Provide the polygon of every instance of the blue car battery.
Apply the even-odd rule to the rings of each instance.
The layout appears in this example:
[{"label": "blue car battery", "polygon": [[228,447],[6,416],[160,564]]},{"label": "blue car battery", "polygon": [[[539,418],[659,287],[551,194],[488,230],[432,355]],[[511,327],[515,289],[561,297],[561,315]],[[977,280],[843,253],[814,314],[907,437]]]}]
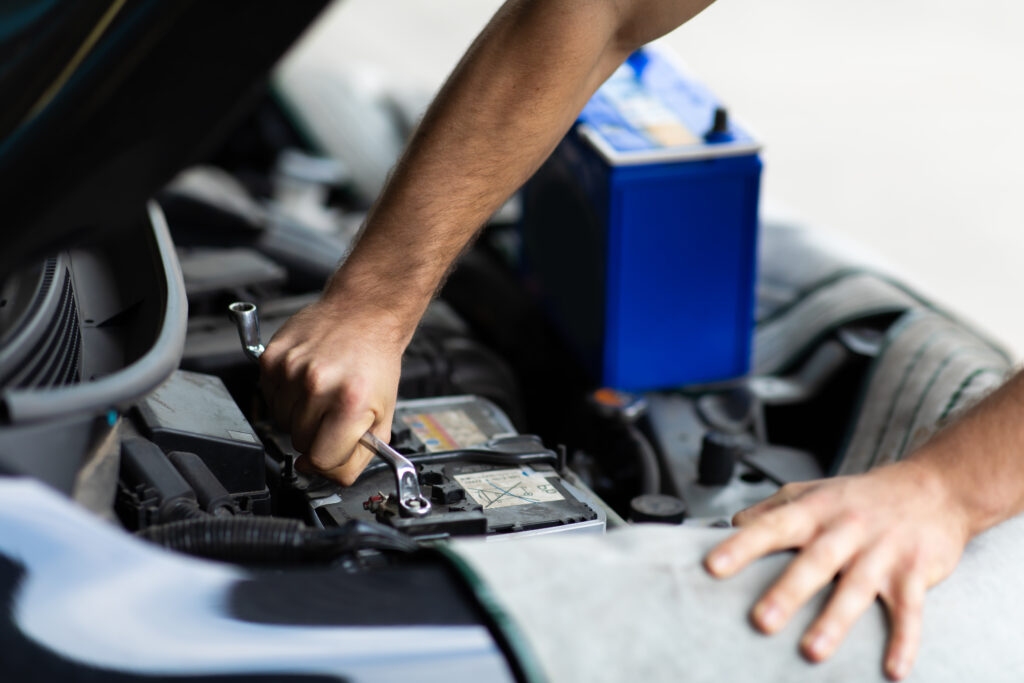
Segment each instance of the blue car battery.
[{"label": "blue car battery", "polygon": [[598,384],[631,391],[675,387],[739,377],[749,370],[753,323],[760,171],[759,144],[734,121],[710,91],[687,75],[671,54],[649,46],[633,54],[593,96],[566,137],[523,190],[522,255],[528,286],[536,293],[568,343],[581,356]]}]

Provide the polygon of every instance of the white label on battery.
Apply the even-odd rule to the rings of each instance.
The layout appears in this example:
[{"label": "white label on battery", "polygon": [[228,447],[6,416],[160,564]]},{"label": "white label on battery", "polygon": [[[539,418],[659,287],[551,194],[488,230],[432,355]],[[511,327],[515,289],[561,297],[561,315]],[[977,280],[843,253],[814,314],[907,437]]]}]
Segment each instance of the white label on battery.
[{"label": "white label on battery", "polygon": [[455,479],[468,493],[472,499],[487,509],[563,500],[564,496],[543,476],[529,468],[523,468],[488,471],[456,475]]},{"label": "white label on battery", "polygon": [[611,100],[621,116],[635,131],[644,133],[650,142],[656,147],[664,148],[696,144],[700,142],[686,126],[678,115],[636,80],[632,69],[623,65],[602,87],[601,92]]},{"label": "white label on battery", "polygon": [[453,450],[472,447],[485,443],[488,439],[468,414],[464,410],[453,409],[402,416],[402,420],[410,427],[429,452]]}]

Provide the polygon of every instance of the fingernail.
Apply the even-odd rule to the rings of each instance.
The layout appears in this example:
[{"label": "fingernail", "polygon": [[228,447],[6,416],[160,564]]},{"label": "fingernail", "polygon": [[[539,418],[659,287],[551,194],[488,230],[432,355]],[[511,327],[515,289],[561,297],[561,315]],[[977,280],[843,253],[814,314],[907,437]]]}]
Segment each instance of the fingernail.
[{"label": "fingernail", "polygon": [[772,602],[761,602],[755,607],[754,614],[755,622],[760,626],[762,630],[769,632],[774,631],[780,624],[782,616],[781,610]]},{"label": "fingernail", "polygon": [[908,660],[897,658],[891,658],[888,663],[888,669],[890,677],[897,680],[904,678],[909,672],[910,664]]},{"label": "fingernail", "polygon": [[808,655],[815,659],[821,659],[828,655],[831,643],[831,639],[826,631],[822,630],[805,638],[804,644],[804,648]]},{"label": "fingernail", "polygon": [[721,574],[729,570],[732,565],[732,556],[727,552],[717,552],[708,557],[708,566],[711,571],[716,574]]}]

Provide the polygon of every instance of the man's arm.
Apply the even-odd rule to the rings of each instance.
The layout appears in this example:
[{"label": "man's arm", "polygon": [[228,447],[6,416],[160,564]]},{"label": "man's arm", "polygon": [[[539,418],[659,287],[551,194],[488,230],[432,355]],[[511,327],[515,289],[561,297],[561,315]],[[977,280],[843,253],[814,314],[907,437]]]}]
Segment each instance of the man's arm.
[{"label": "man's arm", "polygon": [[329,282],[320,301],[295,315],[271,340],[261,360],[263,392],[278,424],[290,428],[293,443],[313,468],[346,484],[351,484],[373,456],[364,448],[356,448],[359,436],[368,430],[387,440],[397,391],[401,355],[426,307],[451,264],[486,219],[538,168],[563,136],[594,91],[634,49],[680,25],[710,4],[712,0],[511,0],[502,7],[472,45],[430,107],[372,212],[357,246]]},{"label": "man's arm", "polygon": [[856,619],[880,596],[890,613],[890,639],[884,667],[890,678],[899,679],[908,674],[918,650],[924,592],[951,574],[969,539],[1024,510],[1024,377],[1021,373],[902,462],[860,475],[789,485],[770,498],[738,514],[733,521],[743,529],[709,553],[705,563],[712,575],[730,577],[761,556],[780,550],[799,548],[800,552],[780,578],[753,607],[751,618],[766,633],[778,632],[810,597],[841,575],[830,601],[805,634],[800,646],[812,661],[830,657]]}]

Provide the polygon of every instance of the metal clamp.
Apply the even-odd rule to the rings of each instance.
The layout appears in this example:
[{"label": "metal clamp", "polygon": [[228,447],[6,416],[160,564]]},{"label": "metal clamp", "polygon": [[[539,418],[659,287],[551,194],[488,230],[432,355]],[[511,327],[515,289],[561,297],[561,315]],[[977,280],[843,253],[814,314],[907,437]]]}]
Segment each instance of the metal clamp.
[{"label": "metal clamp", "polygon": [[[360,443],[385,461],[395,474],[397,505],[401,517],[423,517],[431,511],[431,503],[422,493],[418,476],[415,466],[412,462],[367,430],[360,438]],[[250,302],[234,302],[227,308],[235,322],[244,352],[252,361],[258,361],[266,348],[260,341],[259,325],[256,305]]]}]

